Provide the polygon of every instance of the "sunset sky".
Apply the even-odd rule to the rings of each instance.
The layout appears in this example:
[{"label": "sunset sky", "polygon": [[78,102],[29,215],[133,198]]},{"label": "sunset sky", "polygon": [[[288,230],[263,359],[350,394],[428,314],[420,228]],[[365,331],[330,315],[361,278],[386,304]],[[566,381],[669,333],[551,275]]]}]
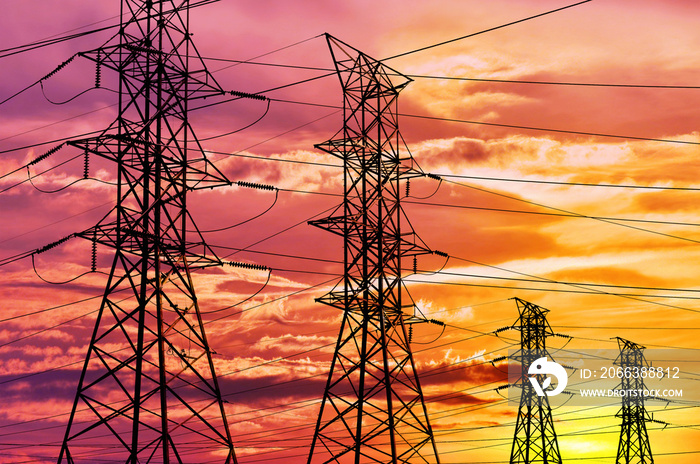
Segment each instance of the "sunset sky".
[{"label": "sunset sky", "polygon": [[[420,256],[416,274],[406,265],[405,282],[421,313],[447,325],[416,324],[412,344],[442,464],[508,462],[518,407],[507,402],[505,362],[490,363],[519,347],[518,331],[493,332],[517,322],[515,296],[550,310],[547,318],[555,333],[571,336],[548,339],[549,352],[564,365],[586,350],[617,350],[617,336],[663,352],[679,365],[685,379],[670,388],[684,388],[684,397],[674,402],[649,401],[647,409],[659,423],[647,423],[656,464],[697,463],[700,446],[699,393],[700,351],[700,212],[697,206],[700,195],[700,3],[689,0],[598,0],[471,37],[450,41],[571,4],[560,0],[362,0],[339,2],[316,0],[224,0],[192,10],[190,30],[200,53],[223,89],[266,95],[271,103],[243,98],[192,112],[189,118],[209,157],[230,180],[263,183],[280,189],[277,193],[234,186],[193,194],[188,199],[191,213],[202,231],[246,223],[204,236],[221,258],[271,267],[269,273],[226,267],[193,274],[202,311],[232,308],[205,317],[207,335],[215,356],[239,463],[305,463],[342,314],[316,302],[342,274],[342,240],[306,223],[326,215],[343,199],[341,162],[313,147],[331,138],[342,126],[342,93],[323,34],[334,36],[414,79],[399,95],[400,131],[421,170],[443,177],[414,179],[403,206],[417,234],[430,247],[451,257]],[[19,169],[57,144],[49,142],[105,128],[116,116],[115,76],[103,69],[103,87],[57,105],[94,86],[95,64],[79,57],[49,79],[0,105],[0,309],[0,463],[55,463],[111,263],[112,249],[98,248],[97,273],[90,272],[91,243],[75,238],[32,259],[10,259],[95,225],[115,203],[115,167],[95,161],[90,167],[91,180],[83,180],[83,158],[65,149],[28,168]],[[107,31],[15,54],[13,47],[115,24],[119,21],[119,0],[14,0],[6,3],[0,22],[0,102],[42,78],[75,53],[100,47],[114,31]],[[608,401],[606,407],[582,405],[573,400],[552,411],[563,461],[614,463],[620,431],[619,403]],[[576,391],[581,380],[572,375],[567,390]],[[48,284],[84,275],[65,285]]]}]

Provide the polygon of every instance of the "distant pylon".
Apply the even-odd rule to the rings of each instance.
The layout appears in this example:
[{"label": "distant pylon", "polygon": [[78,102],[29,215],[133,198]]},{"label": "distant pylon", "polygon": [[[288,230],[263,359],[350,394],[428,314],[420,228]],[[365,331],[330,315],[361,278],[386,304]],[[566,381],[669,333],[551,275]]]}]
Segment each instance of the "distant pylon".
[{"label": "distant pylon", "polygon": [[409,83],[410,79],[333,37],[326,35],[343,90],[344,100],[344,126],[332,139],[316,147],[344,160],[344,201],[330,217],[311,223],[341,236],[344,241],[344,276],[334,289],[318,301],[343,311],[343,319],[308,459],[308,463],[440,463],[406,330],[407,320],[413,317],[414,304],[403,288],[401,258],[429,252],[419,241],[405,217],[400,204],[400,181],[423,174],[414,170],[410,154],[401,154],[396,109],[398,93]]},{"label": "distant pylon", "polygon": [[[643,395],[634,396],[626,395],[622,397],[622,407],[617,414],[622,420],[616,464],[653,464],[653,458],[645,422],[652,421],[645,409]],[[641,372],[641,369],[650,367],[645,358],[643,351],[645,347],[616,336],[620,352],[614,364],[622,367],[621,383],[616,388],[627,391],[635,390],[640,391],[645,389],[644,382],[642,375],[636,377],[624,375],[625,370],[630,367],[630,372],[634,371]]]},{"label": "distant pylon", "polygon": [[[123,0],[121,4],[122,22],[116,40],[92,52],[82,53],[100,67],[118,72],[118,115],[116,121],[98,136],[69,142],[87,154],[117,163],[117,206],[96,226],[81,234],[86,238],[116,250],[57,463],[119,462],[128,464],[217,462],[232,464],[236,459],[212,356],[190,273],[194,269],[222,264],[197,232],[187,209],[187,191],[229,183],[207,160],[188,123],[188,109],[190,101],[223,93],[198,56],[188,30],[190,1]],[[197,57],[191,68],[188,61]]]},{"label": "distant pylon", "polygon": [[[521,348],[512,358],[518,360],[521,365],[520,375],[514,385],[522,389],[510,459],[510,464],[561,464],[561,460],[549,402],[548,395],[539,396],[529,379],[528,370],[535,360],[546,356],[548,361],[552,361],[546,349],[546,337],[555,335],[545,317],[549,310],[515,297],[519,312],[519,318],[511,328],[521,332]],[[544,375],[537,375],[537,380],[541,386],[544,381]]]}]

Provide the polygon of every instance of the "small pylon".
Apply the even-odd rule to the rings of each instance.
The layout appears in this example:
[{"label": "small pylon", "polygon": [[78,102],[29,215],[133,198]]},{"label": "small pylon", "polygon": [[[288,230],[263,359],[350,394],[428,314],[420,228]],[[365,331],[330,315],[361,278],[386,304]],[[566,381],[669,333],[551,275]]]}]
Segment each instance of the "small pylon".
[{"label": "small pylon", "polygon": [[[510,459],[510,464],[561,464],[561,458],[551,412],[548,395],[539,396],[529,378],[528,370],[535,360],[546,357],[551,360],[546,348],[546,337],[555,335],[545,317],[549,310],[514,297],[519,310],[519,318],[511,328],[521,332],[521,348],[512,358],[518,360],[521,365],[520,375],[514,385],[522,389]],[[539,374],[536,380],[543,386],[544,376]]]},{"label": "small pylon", "polygon": [[[617,415],[622,421],[616,464],[653,464],[653,458],[645,422],[652,421],[645,409],[643,395],[634,396],[626,395],[622,397],[622,406]],[[650,364],[646,361],[643,351],[645,347],[616,336],[620,352],[614,364],[620,366],[624,373],[627,368],[640,370],[644,368],[649,368]],[[642,375],[636,377],[623,375],[617,389],[628,391],[635,390],[640,391],[645,389],[644,382]]]}]

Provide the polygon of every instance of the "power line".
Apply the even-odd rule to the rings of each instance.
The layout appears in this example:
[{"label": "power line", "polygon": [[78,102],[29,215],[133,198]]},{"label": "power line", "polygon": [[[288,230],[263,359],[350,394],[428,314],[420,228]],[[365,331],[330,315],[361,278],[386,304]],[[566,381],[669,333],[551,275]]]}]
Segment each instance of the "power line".
[{"label": "power line", "polygon": [[112,29],[118,28],[119,24],[116,24],[86,31],[50,39],[42,40],[27,44],[4,49],[0,49],[0,59],[44,47],[67,41],[72,40]]},{"label": "power line", "polygon": [[[408,77],[415,79],[425,79],[478,82],[516,84],[541,85],[564,86],[599,87],[626,88],[661,89],[672,89],[691,90],[700,89],[700,86],[684,85],[637,84],[613,83],[606,83],[598,82],[594,83],[580,82],[550,81],[542,81],[507,79],[483,78],[474,78],[458,76],[404,74]],[[329,72],[334,71],[330,68],[313,66],[308,66],[265,62],[261,62],[249,60],[240,60],[211,57],[203,57],[204,60],[232,63],[236,65],[242,64],[278,68]]]},{"label": "power line", "polygon": [[419,119],[478,125],[506,128],[558,133],[577,135],[582,135],[596,137],[624,139],[678,144],[693,145],[700,145],[700,142],[685,141],[681,140],[664,139],[625,135],[612,134],[569,130],[546,128],[530,126],[507,124],[497,123],[493,123],[482,121],[466,120],[451,118],[446,118],[422,115],[417,115],[402,113],[398,114],[402,116]]},{"label": "power line", "polygon": [[[419,119],[458,123],[488,126],[536,131],[577,135],[582,135],[596,137],[645,141],[689,145],[700,145],[700,142],[646,137],[617,134],[612,134],[582,131],[559,129],[530,126],[509,124],[487,122],[483,121],[467,120],[452,118],[447,118],[432,116],[403,113],[396,113],[400,116]],[[296,104],[309,106],[333,108],[341,108],[333,105],[329,105],[281,99],[270,99],[272,100],[292,104]]]},{"label": "power line", "polygon": [[700,243],[700,241],[676,235],[664,233],[627,224],[622,224],[613,220],[602,218],[593,217],[559,208],[546,205],[514,196],[501,193],[475,186],[454,181],[446,181],[446,182],[474,190],[490,194],[536,206],[583,218],[587,218],[614,225],[670,238],[696,243]]},{"label": "power line", "polygon": [[[451,272],[442,270],[444,271],[435,271],[436,274],[464,277],[479,278],[534,283],[549,283],[573,286],[585,286],[609,288],[660,291],[700,293],[699,289],[690,289],[663,287],[653,287],[643,286],[623,285],[605,284],[585,282],[572,282],[556,280],[550,280],[544,281],[540,278],[536,279],[510,278],[504,277]],[[700,296],[695,297],[689,296],[658,296],[656,297],[672,298],[700,299]],[[646,296],[655,296],[653,295],[643,295]]]},{"label": "power line", "polygon": [[428,75],[408,75],[409,77],[414,78],[461,81],[498,83],[539,85],[564,86],[596,87],[619,88],[667,89],[682,89],[686,90],[691,89],[693,90],[700,89],[700,86],[682,85],[667,85],[645,84],[626,84],[604,83],[569,82],[559,81],[543,81],[521,80],[514,80],[487,78],[475,78]]},{"label": "power line", "polygon": [[[655,305],[697,313],[700,313],[700,310],[693,309],[654,301],[646,300],[641,297],[650,298],[656,297],[661,298],[680,298],[673,296],[666,296],[644,295],[628,293],[609,292],[595,289],[586,289],[578,290],[556,289],[521,287],[499,285],[477,284],[473,284],[462,282],[446,282],[416,279],[417,278],[406,278],[404,281],[409,282],[436,285],[457,286],[481,288],[487,288],[504,289],[522,291],[530,291],[547,292],[564,293],[588,295],[602,295],[622,297]],[[696,298],[688,297],[684,299],[698,299]],[[548,280],[543,280],[544,284]],[[567,285],[565,282],[561,284]]]},{"label": "power line", "polygon": [[68,303],[63,304],[31,312],[25,313],[19,315],[6,318],[0,320],[0,323],[7,322],[11,322],[22,318],[44,313],[55,310],[82,303],[96,299],[101,298],[101,295],[86,298]]},{"label": "power line", "polygon": [[[517,210],[461,205],[446,204],[440,203],[417,201],[405,200],[404,203],[412,204],[435,207],[443,207],[464,209],[507,213],[537,215],[544,216],[563,217],[598,220],[607,222],[612,221],[641,223],[650,224],[675,225],[696,227],[700,227],[698,223],[677,222],[657,220],[638,219],[583,215],[574,213],[552,213],[533,211]],[[669,237],[678,238],[670,234]]]},{"label": "power line", "polygon": [[461,40],[497,30],[538,18],[568,9],[590,2],[592,0],[585,0],[580,2],[572,4],[525,18],[487,29],[477,32],[431,45],[394,55],[386,58],[381,61],[385,61],[434,48],[440,46],[456,42]]},{"label": "power line", "polygon": [[599,187],[610,188],[639,189],[681,191],[700,191],[700,188],[681,187],[650,186],[626,184],[609,184],[601,183],[597,184],[573,182],[551,181],[532,179],[521,179],[477,176],[473,176],[449,174],[433,173],[441,178],[455,178],[504,182],[524,183],[543,184],[555,185],[574,186]]},{"label": "power line", "polygon": [[[25,44],[4,49],[0,49],[0,58],[3,58],[56,44],[72,40],[112,29],[116,29],[120,27],[120,23],[111,25],[82,32],[55,37],[53,36],[48,38]],[[193,8],[217,2],[221,0],[199,0],[201,1],[191,2],[190,8]],[[92,23],[88,25],[72,29],[71,31],[76,30],[111,19],[119,17],[118,15],[110,18]],[[163,13],[168,14],[173,12],[171,9]],[[139,18],[139,21],[144,20]]]},{"label": "power line", "polygon": [[[518,210],[461,205],[409,200],[403,200],[404,203],[426,206],[477,210],[508,213],[577,218],[584,219],[590,219],[613,223],[616,221],[666,225],[674,225],[696,227],[700,227],[700,223],[676,222],[672,221],[652,220],[585,215],[531,202],[527,200],[500,194],[496,192],[484,190],[489,193],[504,196],[508,198],[539,206],[564,212],[560,213],[550,213],[534,211]],[[279,191],[315,195],[341,197],[343,194],[336,193],[279,188]],[[694,240],[663,233],[646,229],[638,228],[640,230],[673,238],[679,238],[685,240],[694,241]],[[278,161],[277,159],[261,157],[259,159]],[[469,188],[478,188],[466,185],[462,185]],[[336,166],[323,164],[325,166]],[[624,227],[624,224],[617,224]]]},{"label": "power line", "polygon": [[[324,36],[324,34],[319,34],[308,38],[273,50],[251,58],[250,59],[241,61],[235,60],[218,59],[212,58],[201,57],[202,60],[210,60],[230,62],[234,64],[229,65],[210,72],[217,72],[242,64],[247,64],[251,62],[256,59],[276,53],[283,50],[288,49],[293,47]],[[333,70],[327,69],[325,71],[331,71]],[[316,69],[322,69],[321,67]]]}]

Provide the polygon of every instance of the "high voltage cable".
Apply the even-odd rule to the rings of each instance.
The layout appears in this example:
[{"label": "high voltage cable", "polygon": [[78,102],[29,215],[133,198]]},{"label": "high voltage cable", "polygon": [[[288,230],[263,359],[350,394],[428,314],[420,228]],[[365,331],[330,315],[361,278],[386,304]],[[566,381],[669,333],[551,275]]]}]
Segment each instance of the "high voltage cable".
[{"label": "high voltage cable", "polygon": [[[686,85],[633,84],[608,83],[596,82],[598,83],[576,82],[552,81],[542,81],[507,79],[485,78],[475,78],[455,76],[431,75],[403,74],[407,77],[414,79],[426,79],[497,83],[517,84],[540,85],[564,86],[600,87],[623,88],[666,89],[697,90],[700,86]],[[335,70],[330,68],[287,64],[260,62],[249,60],[239,60],[210,57],[202,57],[203,60],[234,63],[236,65],[244,64],[278,68],[306,70],[317,71],[330,72]]]},{"label": "high voltage cable", "polygon": [[414,75],[408,74],[406,77],[427,79],[448,80],[477,82],[500,83],[538,85],[565,86],[600,87],[615,88],[632,88],[655,89],[672,89],[695,90],[700,89],[700,86],[684,85],[667,85],[645,84],[626,84],[604,83],[565,82],[561,81],[543,81],[521,80],[513,80],[489,78],[475,78],[428,75]]},{"label": "high voltage cable", "polygon": [[[465,277],[470,277],[500,280],[510,280],[522,282],[536,283],[551,283],[575,286],[587,286],[613,288],[642,290],[663,291],[679,292],[700,293],[700,289],[691,289],[664,287],[657,287],[607,284],[583,282],[572,282],[557,280],[553,280],[545,282],[541,279],[534,279],[512,278],[483,275],[468,274],[456,272],[444,271],[433,271],[437,274]],[[699,299],[699,297],[688,297],[692,299]],[[429,271],[420,271],[424,273]]]},{"label": "high voltage cable", "polygon": [[[332,279],[284,295],[280,297],[269,300],[238,311],[236,314],[240,314],[277,301],[281,299],[296,295],[333,281],[336,279]],[[83,361],[80,361],[72,363],[42,371],[33,372],[16,379],[11,379],[0,383],[0,385],[6,383],[32,376],[38,375],[71,366],[72,365],[78,364]],[[205,321],[204,320],[204,325],[209,324],[228,317],[230,316],[225,316]],[[41,331],[31,334],[30,336],[36,335],[47,330],[43,328]],[[90,313],[81,315],[80,317],[84,317],[92,313]],[[223,309],[228,309],[234,306],[230,306]],[[9,343],[13,343],[18,340],[14,340]],[[118,291],[124,291],[124,289]],[[65,322],[71,322],[73,320]],[[64,323],[58,324],[63,325]]]},{"label": "high voltage cable", "polygon": [[[257,368],[304,354],[334,345],[335,341],[331,343],[322,345],[300,352],[294,353],[290,355],[261,363],[237,370],[219,374],[218,377],[230,376],[250,369]],[[285,385],[294,381],[308,380],[326,374],[323,373],[295,379],[291,381],[285,381],[267,385],[263,387],[256,387],[252,389],[234,392],[223,396],[232,396],[234,395],[276,386]],[[45,371],[32,373],[26,375],[20,378],[45,373],[79,363],[75,362],[58,368],[53,368]],[[35,420],[26,421],[0,426],[0,428],[4,428],[12,426],[20,425],[41,420],[42,419],[33,419]],[[19,432],[20,433],[26,433],[35,432],[44,429],[32,429],[34,430]],[[458,342],[466,341],[477,337],[472,337],[456,341]],[[20,379],[11,379],[1,383],[7,383]],[[50,417],[55,418],[68,414],[59,414]],[[459,361],[452,363],[454,365],[462,363],[464,361]],[[257,410],[245,411],[245,413],[258,411]],[[283,336],[269,341],[285,338]],[[0,434],[0,436],[6,436],[9,434]],[[483,333],[483,335],[490,335],[490,333]],[[470,364],[463,367],[470,367]],[[235,415],[244,413],[236,413]],[[444,368],[444,365],[439,368]]]},{"label": "high voltage cable", "polygon": [[[104,132],[104,130],[98,130],[61,138],[4,150],[0,151],[0,154],[4,154],[49,144],[53,144]],[[115,104],[108,105],[89,111],[52,123],[29,130],[22,133],[0,139],[0,141],[9,139],[16,136],[21,135],[84,116],[91,114],[95,112],[110,108],[117,106],[116,102]],[[271,91],[278,90],[308,82],[317,79],[329,76],[325,75],[316,78],[297,81],[253,94],[250,95],[260,95]],[[194,111],[242,99],[245,97],[236,96],[236,97],[189,109],[189,111]],[[324,118],[320,118],[305,125],[307,125]],[[212,138],[219,137],[226,134],[221,134]],[[276,99],[266,99],[270,102]],[[339,109],[341,107],[331,107]],[[280,135],[285,135],[287,132]]]},{"label": "high voltage cable", "polygon": [[28,145],[7,149],[0,151],[0,154],[4,154],[36,147],[51,144],[55,144],[59,142],[62,142],[77,138],[81,138],[86,136],[98,134],[104,132],[104,130],[98,130],[70,136],[47,141],[40,142]]},{"label": "high voltage cable", "polygon": [[[586,219],[590,219],[613,223],[616,221],[668,225],[675,225],[696,227],[700,226],[700,223],[695,223],[640,219],[596,216],[586,215],[572,212],[514,197],[503,195],[508,198],[551,209],[562,211],[561,213],[551,213],[532,211],[482,207],[474,206],[449,204],[408,200],[402,200],[403,203],[435,207],[443,207],[465,209],[521,214],[525,214]],[[334,193],[281,188],[278,190],[289,192],[315,195],[343,197],[341,193]],[[679,238],[684,240],[695,241],[694,240],[654,231],[647,229],[637,228],[640,230],[673,238]],[[500,193],[490,191],[485,191],[492,194],[501,195]],[[470,188],[477,188],[470,186],[466,186]],[[624,227],[623,223],[619,225]]]},{"label": "high voltage cable", "polygon": [[[618,296],[646,303],[668,307],[693,312],[700,312],[700,311],[688,308],[652,301],[645,300],[633,294],[621,294],[594,289],[590,289],[584,285],[578,285],[574,283],[564,283],[562,284],[583,288],[586,294],[590,293],[614,296]],[[525,276],[535,278],[544,283],[557,283],[557,281],[550,279],[517,271],[513,271],[502,267],[484,264],[468,259],[451,256],[450,257],[475,264]],[[515,287],[492,286],[484,285],[460,283],[437,282],[431,281],[419,281],[412,279],[414,281],[431,284],[456,285],[495,288],[510,288],[522,290],[552,291],[578,293],[575,291],[570,291],[555,289],[526,289]],[[654,295],[640,295],[645,297],[649,297]],[[587,290],[593,290],[591,293]]]},{"label": "high voltage cable", "polygon": [[572,4],[524,18],[504,24],[477,32],[438,43],[405,52],[385,58],[380,61],[385,61],[434,48],[440,46],[456,42],[461,40],[497,30],[538,18],[588,3],[593,0],[586,0]]},{"label": "high voltage cable", "polygon": [[[531,282],[544,282],[564,285],[581,286],[595,286],[611,288],[630,288],[648,290],[677,291],[695,291],[687,289],[676,289],[664,287],[623,286],[615,285],[552,281],[544,281],[538,277],[538,280],[524,279],[514,279],[492,276],[471,275],[438,271],[438,273],[449,275],[455,275],[469,277],[500,279]],[[684,298],[686,299],[694,297],[680,296],[647,295],[612,293],[605,292],[608,294],[614,294],[628,296],[638,296],[668,298]],[[7,264],[26,257],[35,252],[26,252],[3,260],[3,264]],[[304,271],[292,269],[278,268],[275,270],[291,272],[304,272],[316,274],[336,275],[305,270]],[[304,223],[305,220],[266,238],[263,241],[273,237]],[[234,250],[233,254],[246,250],[241,248],[219,247],[220,248]],[[305,193],[323,194],[320,192],[311,192],[287,189],[280,189],[282,190]],[[470,284],[463,284],[455,283],[449,285],[466,285],[473,286]],[[412,281],[426,283],[428,282],[412,279]],[[545,291],[548,289],[527,289],[532,290]],[[439,283],[444,285],[450,283]],[[304,258],[308,260],[314,258]],[[325,262],[331,262],[329,259]],[[587,291],[583,293],[591,293]]]},{"label": "high voltage cable", "polygon": [[[314,39],[319,38],[324,36],[324,34],[319,34],[308,38],[276,49],[269,52],[264,53],[243,61],[231,60],[216,60],[219,61],[226,61],[233,62],[234,64],[212,71],[212,73],[221,71],[241,64],[245,64],[249,63],[253,60],[276,53],[283,50],[305,43]],[[202,60],[212,59],[211,58],[207,58],[201,57]],[[328,69],[325,71],[331,71],[336,72],[332,70]],[[188,55],[187,58],[191,58]]]},{"label": "high voltage cable", "polygon": [[[505,213],[539,215],[544,216],[563,217],[585,219],[591,219],[605,221],[633,222],[638,223],[668,225],[672,225],[700,227],[698,223],[679,222],[656,220],[637,219],[599,216],[593,216],[574,213],[552,213],[533,211],[517,210],[461,205],[446,204],[420,201],[403,200],[403,203],[421,205],[425,206],[454,208],[474,210],[498,212]],[[667,236],[674,238],[680,238],[672,235]]]},{"label": "high voltage cable", "polygon": [[0,320],[0,323],[18,320],[18,319],[54,310],[59,309],[93,300],[95,299],[102,298],[102,295],[98,295],[96,296],[90,297],[79,300],[72,302],[59,305],[31,312],[21,314],[3,319]]},{"label": "high voltage cable", "polygon": [[[0,49],[0,58],[10,56],[67,41],[104,31],[119,28],[122,24],[115,24],[78,33],[52,38],[45,39],[18,46],[16,46],[4,49]],[[202,0],[191,2],[187,9],[189,9],[217,2],[221,0]],[[102,20],[91,24],[96,24],[107,20]],[[174,10],[168,10],[163,13],[170,13]],[[72,30],[80,29],[88,26],[83,26]],[[145,18],[139,18],[138,21],[143,21]],[[119,16],[115,16],[110,19]]]},{"label": "high voltage cable", "polygon": [[608,138],[627,139],[632,140],[691,145],[700,145],[700,142],[666,139],[653,138],[637,136],[624,135],[568,130],[547,128],[519,125],[496,123],[481,121],[467,120],[420,115],[416,115],[403,113],[399,113],[399,116],[428,120],[432,120],[448,122],[469,124],[496,127],[518,129],[547,132]]},{"label": "high voltage cable", "polygon": [[[284,381],[262,387],[257,387],[251,390],[256,391],[267,387],[284,385],[292,382],[306,380],[323,375],[322,373],[295,379],[291,381]],[[288,403],[281,405],[276,405],[272,407],[260,408],[228,415],[230,417],[237,415],[253,413],[264,410],[275,409]],[[0,435],[4,436],[35,432],[56,427],[43,427],[45,428],[34,429],[27,431],[18,432]],[[220,376],[224,376],[234,374],[250,368],[261,367],[271,362],[267,362],[262,364],[249,367],[245,369],[234,371],[230,373],[220,374]],[[285,358],[296,356],[304,353],[317,350],[321,348],[334,345],[334,343],[329,344],[314,348],[301,353],[296,353]],[[310,404],[291,409],[297,409],[314,405],[316,399],[298,401],[297,403],[312,403]],[[246,421],[283,413],[287,410],[246,419]],[[1,427],[15,426],[38,421],[39,419],[11,424],[7,424]],[[231,395],[250,392],[251,389],[232,393]],[[467,388],[465,391],[472,390],[481,386]],[[65,414],[50,416],[54,418]]]},{"label": "high voltage cable", "polygon": [[[551,132],[616,138],[681,144],[700,145],[700,142],[696,142],[664,139],[649,138],[625,135],[607,134],[555,129],[513,125],[463,120],[399,113],[400,116],[451,122],[485,125]],[[0,154],[8,153],[39,146],[68,140],[79,137],[100,133],[103,131],[93,131],[83,134],[51,140],[1,151]],[[279,102],[337,109],[343,109],[336,105],[327,105],[289,100],[270,98],[269,100]],[[310,122],[258,143],[239,151],[244,151],[281,136],[334,114],[334,112]],[[308,79],[265,91],[266,92],[308,82]],[[234,98],[196,108],[194,110],[229,102],[239,98]],[[220,153],[229,156],[240,156],[254,158],[255,156],[224,153]],[[671,190],[700,190],[696,189],[667,188]],[[634,186],[629,188],[656,188],[654,187]],[[555,183],[544,181],[531,181],[535,183]],[[337,167],[337,165],[322,163],[317,164]],[[583,184],[569,183],[573,185],[593,185],[591,184]],[[461,177],[452,175],[445,175],[445,177]],[[273,158],[264,158],[270,160],[277,160]],[[302,164],[311,164],[309,161]],[[606,183],[604,186],[613,186]]]},{"label": "high voltage cable", "polygon": [[558,325],[558,328],[588,329],[613,330],[700,330],[700,327],[647,327],[625,326],[624,327],[618,326],[572,326]]},{"label": "high voltage cable", "polygon": [[[553,133],[559,133],[597,137],[659,142],[666,143],[689,145],[700,145],[700,142],[646,137],[616,134],[612,134],[569,130],[548,128],[520,125],[498,123],[450,118],[402,113],[396,113],[400,116],[428,120],[478,125],[507,128],[537,131]],[[273,101],[310,106],[333,108],[342,108],[338,106],[281,99],[270,98]]]},{"label": "high voltage cable", "polygon": [[598,184],[573,182],[555,181],[550,181],[534,179],[510,178],[475,176],[448,174],[433,173],[443,178],[456,178],[476,180],[482,180],[504,182],[543,184],[555,185],[574,186],[596,187],[613,188],[638,189],[665,190],[676,191],[700,191],[700,188],[682,187],[647,186],[643,185],[621,184],[606,184],[602,183]]},{"label": "high voltage cable", "polygon": [[501,193],[475,186],[454,181],[444,181],[446,182],[474,190],[532,205],[584,218],[596,220],[605,223],[662,236],[695,243],[700,243],[700,241],[675,235],[664,233],[627,224],[621,224],[615,220],[610,220],[603,218],[599,218],[578,213],[559,208],[546,205],[514,196]]},{"label": "high voltage cable", "polygon": [[[685,299],[698,299],[698,297],[685,297],[662,295],[657,295],[626,293],[609,292],[601,290],[591,289],[586,289],[576,290],[521,287],[500,285],[478,284],[473,284],[461,282],[448,282],[416,279],[411,277],[403,279],[407,282],[436,285],[457,286],[481,288],[489,288],[504,289],[522,291],[530,291],[564,293],[588,295],[596,295],[615,296],[634,300],[654,305],[664,306],[670,308],[699,313],[699,310],[663,303],[656,301],[645,300],[642,298]],[[565,282],[559,282],[563,285],[572,285]],[[540,281],[543,283],[549,283],[546,281]],[[557,283],[553,281],[550,283]]]},{"label": "high voltage cable", "polygon": [[[296,426],[295,428],[298,430],[301,430],[303,427]],[[507,425],[509,424],[499,424],[499,426]],[[590,419],[594,419],[597,417],[590,417],[592,418],[587,418]],[[579,412],[577,411],[579,410],[575,411],[575,412]],[[489,406],[488,404],[487,407]]]},{"label": "high voltage cable", "polygon": [[[481,409],[496,405],[505,401],[505,400],[494,403],[481,406],[469,406],[459,409],[470,409],[468,410]],[[284,427],[278,430],[291,429],[290,432],[299,431],[305,428],[309,428],[309,426],[294,426],[292,427]],[[594,420],[604,417],[602,416],[592,416],[576,419],[570,419],[573,420]],[[499,381],[494,381],[488,383],[466,389],[464,391],[472,390],[475,388],[479,388],[486,385],[498,382]],[[611,405],[603,405],[601,406],[597,406],[590,408],[582,408],[584,410],[597,409],[600,407],[606,407]],[[441,418],[449,417],[457,414],[450,413]],[[499,424],[495,426],[509,426],[513,424]],[[258,435],[262,432],[256,432],[252,435]],[[572,412],[581,412],[582,410],[580,409]],[[614,427],[612,426],[605,426],[604,428]],[[448,430],[447,433],[453,433]],[[262,433],[267,433],[267,431],[263,431]],[[249,441],[244,441],[245,443],[249,443]],[[459,411],[460,415],[463,411]],[[484,391],[491,391],[490,389]],[[440,433],[445,433],[444,431]]]},{"label": "high voltage cable", "polygon": [[[620,288],[626,288],[657,291],[694,292],[698,290],[677,288],[603,284],[576,282],[557,281],[536,276],[536,279],[522,279],[459,273],[444,271],[430,271],[434,274],[451,275],[465,277],[518,281],[537,283],[537,282],[581,287],[586,291],[576,290],[547,289],[539,288],[505,287],[501,286],[461,283],[428,281],[414,278],[406,279],[410,282],[449,285],[471,286],[491,288],[509,288],[523,290],[548,291],[589,294],[602,293],[587,287]],[[697,299],[697,297],[678,295],[655,295],[612,292],[605,291],[601,294],[628,297],[663,298]],[[271,268],[281,272],[299,272],[320,275],[331,275],[335,276],[338,274],[316,271],[281,268]],[[34,253],[34,251],[20,254],[6,259],[4,264],[18,260]],[[323,260],[314,258],[286,255],[286,257],[326,262],[339,262],[330,260]],[[261,240],[266,240],[289,230],[305,222],[305,220]],[[247,249],[220,246],[213,247],[232,250],[234,254]],[[683,308],[678,306],[662,304],[662,305],[684,310],[695,311],[688,308]],[[657,302],[645,301],[654,304],[661,304]],[[427,271],[421,270],[418,276]],[[505,270],[511,273],[516,271]],[[495,267],[502,270],[503,268]]]},{"label": "high voltage cable", "polygon": [[0,49],[0,59],[10,56],[63,42],[112,29],[118,28],[120,25],[111,25],[87,31],[68,35],[52,39],[43,40],[32,43],[5,49]]},{"label": "high voltage cable", "polygon": [[[594,460],[609,461],[615,460],[617,456],[613,455],[609,455],[605,456],[585,457],[579,456],[566,458],[567,461],[571,460],[582,461]],[[672,456],[692,454],[700,454],[700,450],[694,450],[692,451],[664,452],[665,453],[653,452],[654,456]],[[469,461],[470,464],[502,464],[502,461]],[[459,463],[443,463],[446,464],[464,464],[460,461]]]}]

